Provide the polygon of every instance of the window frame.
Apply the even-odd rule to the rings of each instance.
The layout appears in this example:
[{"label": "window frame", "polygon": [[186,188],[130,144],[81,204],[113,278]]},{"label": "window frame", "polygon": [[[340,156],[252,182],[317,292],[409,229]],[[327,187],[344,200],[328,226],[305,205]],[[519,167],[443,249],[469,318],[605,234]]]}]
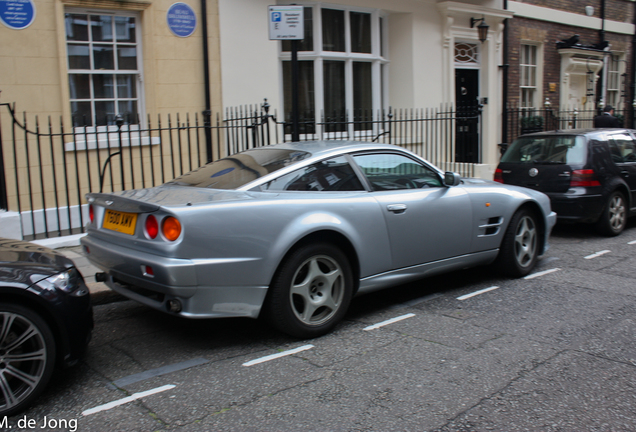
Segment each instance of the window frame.
[{"label": "window frame", "polygon": [[[145,104],[143,50],[143,35],[141,30],[142,20],[140,11],[128,10],[113,10],[85,7],[66,7],[63,14],[76,14],[87,15],[89,19],[88,28],[89,38],[88,42],[80,41],[69,41],[65,35],[65,59],[67,91],[66,96],[69,109],[73,101],[91,101],[92,126],[72,126],[76,134],[93,134],[88,143],[84,142],[75,143],[70,147],[74,149],[93,148],[108,148],[109,133],[118,131],[118,125],[96,125],[95,102],[99,100],[92,91],[89,99],[71,99],[70,76],[74,74],[89,75],[91,80],[93,76],[110,74],[115,78],[113,85],[117,87],[117,75],[135,75],[134,80],[136,84],[136,98],[122,98],[127,99],[136,99],[139,118],[137,124],[124,123],[120,130],[127,132],[134,132],[144,128],[146,124],[145,114],[146,110]],[[135,18],[135,41],[137,69],[115,69],[106,71],[96,70],[93,63],[90,69],[70,69],[68,45],[89,43],[89,47],[93,45],[90,23],[90,16],[130,17]],[[118,99],[115,94],[114,100],[115,112],[119,111]],[[137,140],[139,145],[150,144],[144,142],[145,140]],[[118,52],[114,51],[113,55],[116,60]],[[91,63],[93,58],[89,50],[89,56]],[[112,45],[117,46],[116,40],[113,40]]]},{"label": "window frame", "polygon": [[[541,53],[542,55],[541,45],[527,41],[521,41],[520,45],[519,60],[519,107],[522,109],[529,110],[538,108],[540,103],[539,98],[542,85],[542,64]],[[528,63],[524,63],[524,47],[528,47],[534,50],[535,64]],[[524,73],[524,68],[534,71],[534,83],[530,85],[523,85]],[[524,97],[524,94],[529,92],[531,93],[531,97]]]},{"label": "window frame", "polygon": [[[353,120],[355,115],[354,110],[354,101],[353,62],[366,62],[371,63],[371,89],[372,93],[371,112],[373,116],[382,109],[387,109],[388,71],[389,59],[387,55],[388,49],[388,14],[379,9],[340,5],[318,2],[302,4],[306,8],[312,8],[312,51],[298,51],[298,61],[313,61],[313,113],[316,124],[313,133],[301,134],[305,139],[316,135],[328,138],[333,138],[347,134],[351,136],[364,136],[369,134],[370,130],[354,130]],[[344,61],[344,68],[345,110],[348,114],[347,122],[348,130],[335,132],[325,132],[321,130],[319,124],[325,108],[324,85],[324,61]],[[322,9],[343,10],[345,15],[344,35],[345,39],[345,52],[323,51],[322,24]],[[357,53],[351,51],[351,25],[350,12],[359,13],[367,13],[371,15],[371,53]],[[283,115],[286,116],[289,111],[285,105],[285,85],[284,62],[291,62],[291,51],[283,51],[283,42],[278,45],[280,88]],[[372,124],[372,130],[374,134],[379,133],[379,125]]]},{"label": "window frame", "polygon": [[[622,100],[622,81],[623,65],[620,63],[624,62],[624,55],[621,53],[613,53],[607,57],[607,71],[605,105],[610,105],[618,110]],[[611,87],[612,81],[615,81],[616,87]]]}]

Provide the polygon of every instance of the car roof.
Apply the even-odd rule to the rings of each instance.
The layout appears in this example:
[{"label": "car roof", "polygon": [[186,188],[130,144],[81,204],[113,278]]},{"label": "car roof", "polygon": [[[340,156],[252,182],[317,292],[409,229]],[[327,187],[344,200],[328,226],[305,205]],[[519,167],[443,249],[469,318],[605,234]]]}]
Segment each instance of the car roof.
[{"label": "car roof", "polygon": [[260,148],[272,148],[296,150],[309,152],[314,156],[325,156],[334,153],[345,153],[351,151],[378,150],[399,151],[405,151],[405,149],[394,145],[373,143],[372,142],[345,140],[318,140],[314,141],[286,142]]},{"label": "car roof", "polygon": [[250,182],[241,187],[236,190],[248,190],[256,185],[265,183],[273,178],[284,175],[304,165],[310,165],[316,161],[347,153],[362,151],[380,151],[397,152],[410,155],[426,163],[431,169],[435,170],[438,174],[443,176],[444,172],[438,167],[417,155],[402,147],[389,144],[381,144],[363,141],[343,140],[318,140],[314,141],[288,142],[255,148],[249,150],[260,149],[285,149],[295,151],[302,151],[310,153],[310,156],[297,163],[288,166]]},{"label": "car roof", "polygon": [[620,133],[631,132],[636,134],[636,130],[623,128],[583,128],[577,129],[556,130],[539,132],[523,135],[519,137],[544,136],[552,136],[559,135],[563,136],[580,135],[584,135],[590,138],[601,137],[608,133]]}]

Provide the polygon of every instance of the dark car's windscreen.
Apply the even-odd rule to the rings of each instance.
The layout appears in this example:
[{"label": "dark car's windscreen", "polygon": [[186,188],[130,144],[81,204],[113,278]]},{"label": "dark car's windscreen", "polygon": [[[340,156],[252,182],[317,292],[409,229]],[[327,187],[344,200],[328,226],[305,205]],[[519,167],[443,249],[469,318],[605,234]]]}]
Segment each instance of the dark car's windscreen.
[{"label": "dark car's windscreen", "polygon": [[221,189],[236,189],[252,181],[277,170],[309,157],[310,153],[301,151],[284,149],[260,148],[250,150],[210,163],[183,175],[167,183],[195,187]]},{"label": "dark car's windscreen", "polygon": [[501,162],[522,163],[567,164],[581,164],[585,162],[586,152],[585,138],[581,136],[572,136],[558,135],[556,136],[537,136],[521,137],[514,141],[510,147],[501,158]]}]

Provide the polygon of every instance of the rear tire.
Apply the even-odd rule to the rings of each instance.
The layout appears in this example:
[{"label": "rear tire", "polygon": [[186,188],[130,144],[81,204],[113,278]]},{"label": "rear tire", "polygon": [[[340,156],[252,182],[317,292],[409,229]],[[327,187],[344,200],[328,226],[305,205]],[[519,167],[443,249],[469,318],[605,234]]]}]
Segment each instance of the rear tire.
[{"label": "rear tire", "polygon": [[599,219],[596,223],[596,229],[603,235],[611,237],[619,235],[624,229],[626,225],[627,211],[625,198],[622,193],[618,191],[614,191],[610,196]]},{"label": "rear tire", "polygon": [[535,214],[527,209],[520,209],[513,216],[506,230],[497,259],[497,265],[500,271],[505,274],[512,277],[520,277],[525,276],[531,272],[535,265],[538,257],[540,234]]},{"label": "rear tire", "polygon": [[342,320],[349,306],[353,290],[353,278],[348,260],[341,250],[331,244],[319,243],[302,246],[294,251],[283,263],[274,278],[268,294],[267,315],[274,327],[283,332],[298,338],[311,338],[320,336],[329,332]]},{"label": "rear tire", "polygon": [[47,324],[37,313],[23,306],[9,303],[0,303],[0,416],[8,416],[20,411],[27,407],[40,394],[47,384],[52,374],[55,364],[55,355],[56,349],[53,335]]}]

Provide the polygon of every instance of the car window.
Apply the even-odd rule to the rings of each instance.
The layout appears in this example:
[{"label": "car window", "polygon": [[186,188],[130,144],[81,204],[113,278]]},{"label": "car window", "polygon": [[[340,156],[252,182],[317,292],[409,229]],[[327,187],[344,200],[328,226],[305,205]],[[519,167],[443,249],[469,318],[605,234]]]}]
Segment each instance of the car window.
[{"label": "car window", "polygon": [[402,155],[386,153],[387,154],[362,154],[353,156],[355,161],[368,179],[375,191],[411,189],[431,187],[442,187],[442,182],[438,174],[430,168],[423,165],[414,160]]},{"label": "car window", "polygon": [[503,156],[500,162],[560,164],[582,164],[585,162],[586,150],[586,142],[584,137],[580,136],[571,136],[560,135],[556,136],[521,137],[514,141],[513,143]]},{"label": "car window", "polygon": [[261,186],[261,190],[278,191],[356,191],[365,190],[355,172],[345,157],[341,156],[319,162],[280,177]]},{"label": "car window", "polygon": [[166,184],[219,189],[236,189],[267,174],[298,162],[312,155],[307,152],[287,149],[265,148],[258,148],[249,150],[212,162],[180,176]]},{"label": "car window", "polygon": [[615,163],[623,163],[636,162],[636,147],[631,136],[624,134],[616,134],[611,136],[608,141],[612,158]]}]

